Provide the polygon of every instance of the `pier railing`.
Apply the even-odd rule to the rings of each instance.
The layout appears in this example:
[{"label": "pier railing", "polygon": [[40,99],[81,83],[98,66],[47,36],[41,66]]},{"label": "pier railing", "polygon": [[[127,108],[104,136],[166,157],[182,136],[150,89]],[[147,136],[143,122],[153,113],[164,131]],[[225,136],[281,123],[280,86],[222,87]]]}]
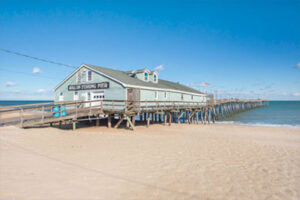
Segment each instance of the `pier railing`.
[{"label": "pier railing", "polygon": [[[172,112],[180,110],[188,110],[210,109],[215,113],[223,114],[239,105],[242,107],[249,104],[258,106],[264,102],[264,100],[249,100],[227,99],[219,100],[204,102],[176,101],[135,101],[113,100],[103,100],[81,101],[70,101],[54,102],[34,104],[18,105],[8,106],[0,108],[0,126],[7,125],[18,125],[22,127],[38,124],[43,124],[68,120],[76,120],[83,117],[100,116],[104,117],[109,114],[120,114],[135,115],[144,112]],[[223,105],[223,109],[219,109],[221,105]]]}]

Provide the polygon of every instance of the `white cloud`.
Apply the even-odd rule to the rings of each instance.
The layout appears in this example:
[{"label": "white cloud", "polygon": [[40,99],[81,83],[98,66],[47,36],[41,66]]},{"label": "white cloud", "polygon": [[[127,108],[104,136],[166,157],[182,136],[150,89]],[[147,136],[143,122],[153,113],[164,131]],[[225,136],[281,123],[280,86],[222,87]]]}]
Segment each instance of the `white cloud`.
[{"label": "white cloud", "polygon": [[293,96],[300,96],[300,92],[295,92],[294,94],[293,92]]},{"label": "white cloud", "polygon": [[37,74],[41,72],[40,68],[36,67],[34,67],[32,73]]},{"label": "white cloud", "polygon": [[154,69],[158,71],[160,71],[164,70],[164,66],[163,65],[159,65],[154,68]]},{"label": "white cloud", "polygon": [[13,87],[17,85],[15,82],[7,82],[6,85],[8,87]]},{"label": "white cloud", "polygon": [[40,89],[35,92],[39,93],[45,93],[47,91],[44,89]]}]

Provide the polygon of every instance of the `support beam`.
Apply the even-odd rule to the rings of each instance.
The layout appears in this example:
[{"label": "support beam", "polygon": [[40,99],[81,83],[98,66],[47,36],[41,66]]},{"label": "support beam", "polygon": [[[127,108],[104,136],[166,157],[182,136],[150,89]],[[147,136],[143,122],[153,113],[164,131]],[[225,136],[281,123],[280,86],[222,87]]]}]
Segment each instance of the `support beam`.
[{"label": "support beam", "polygon": [[167,113],[165,111],[164,116],[164,125],[168,124],[167,123]]},{"label": "support beam", "polygon": [[129,116],[126,116],[127,122],[128,122],[131,129],[132,130],[136,129],[135,128],[131,121]]},{"label": "support beam", "polygon": [[183,111],[180,115],[178,112],[178,119],[177,123],[180,124],[180,120],[181,118],[184,114],[184,113]]},{"label": "support beam", "polygon": [[169,112],[169,126],[171,126],[172,118],[172,114],[173,113]]},{"label": "support beam", "polygon": [[121,123],[122,123],[125,118],[125,115],[122,115],[122,116],[115,126],[114,127],[114,128],[118,128]]},{"label": "support beam", "polygon": [[136,117],[135,114],[133,117],[132,115],[132,123],[135,128]]}]

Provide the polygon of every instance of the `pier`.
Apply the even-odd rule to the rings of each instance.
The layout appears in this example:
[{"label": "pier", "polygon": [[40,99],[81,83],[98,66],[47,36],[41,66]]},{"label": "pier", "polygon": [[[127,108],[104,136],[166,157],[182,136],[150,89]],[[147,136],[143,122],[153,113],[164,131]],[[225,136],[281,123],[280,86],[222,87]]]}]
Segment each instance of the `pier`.
[{"label": "pier", "polygon": [[164,101],[132,101],[110,100],[78,101],[45,103],[8,106],[0,108],[0,126],[7,126],[12,125],[22,127],[44,126],[47,125],[51,126],[56,124],[60,127],[64,124],[72,124],[73,130],[76,130],[76,124],[81,121],[95,121],[96,127],[103,123],[109,128],[117,128],[124,122],[127,128],[135,130],[136,121],[149,127],[152,123],[160,123],[166,125],[170,125],[173,123],[187,123],[206,124],[213,123],[217,120],[228,117],[234,114],[263,106],[268,105],[268,101],[259,99],[255,100],[227,99],[221,100],[210,100],[206,103],[202,102]]}]

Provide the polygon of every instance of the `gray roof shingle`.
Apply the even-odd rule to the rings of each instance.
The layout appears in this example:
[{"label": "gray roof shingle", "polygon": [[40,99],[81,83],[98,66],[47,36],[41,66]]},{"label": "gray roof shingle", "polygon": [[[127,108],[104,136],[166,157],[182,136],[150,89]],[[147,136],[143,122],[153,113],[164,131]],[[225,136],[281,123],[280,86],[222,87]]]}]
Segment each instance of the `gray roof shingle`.
[{"label": "gray roof shingle", "polygon": [[197,90],[178,83],[173,82],[160,79],[159,78],[158,83],[146,82],[143,81],[133,77],[130,77],[127,72],[98,66],[88,64],[84,64],[87,66],[95,70],[105,74],[127,85],[139,86],[156,88],[161,89],[166,89],[179,90],[179,91],[195,93],[200,94],[205,94]]}]

